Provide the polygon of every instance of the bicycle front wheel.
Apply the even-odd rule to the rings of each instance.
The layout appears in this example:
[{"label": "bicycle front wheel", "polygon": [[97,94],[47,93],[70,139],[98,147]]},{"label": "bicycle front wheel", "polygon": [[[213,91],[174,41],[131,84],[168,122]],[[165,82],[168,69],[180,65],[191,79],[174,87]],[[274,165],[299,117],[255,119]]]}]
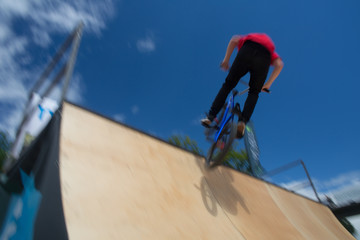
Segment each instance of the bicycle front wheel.
[{"label": "bicycle front wheel", "polygon": [[216,142],[212,143],[212,144],[207,154],[206,161],[206,163],[207,167],[212,168],[222,164],[224,160],[226,155],[230,149],[231,146],[236,136],[237,132],[237,121],[234,120],[230,120],[224,127],[220,133],[220,134]]}]

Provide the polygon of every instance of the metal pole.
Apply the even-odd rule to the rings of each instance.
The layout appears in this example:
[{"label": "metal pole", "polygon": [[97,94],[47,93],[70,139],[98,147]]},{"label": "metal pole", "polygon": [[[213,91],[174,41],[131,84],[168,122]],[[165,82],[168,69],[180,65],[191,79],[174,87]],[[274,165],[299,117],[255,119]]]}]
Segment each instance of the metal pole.
[{"label": "metal pole", "polygon": [[32,89],[29,93],[29,98],[30,98],[32,93],[38,90],[38,89],[44,82],[61,58],[66,50],[70,45],[73,41],[74,37],[76,33],[76,28],[69,36],[58,51],[57,52],[50,63],[44,71]]},{"label": "metal pole", "polygon": [[293,162],[292,162],[282,167],[280,167],[265,174],[263,177],[270,177],[294,167],[300,164],[302,165],[309,181],[310,185],[312,188],[316,197],[321,204],[321,201],[318,195],[314,185],[312,181],[309,173],[303,161],[302,160],[298,160]]},{"label": "metal pole", "polygon": [[65,74],[65,80],[60,103],[64,100],[69,83],[73,70],[77,53],[79,47],[82,31],[84,25],[82,21],[77,27],[70,35],[60,49],[53,58],[51,62],[47,67],[35,85],[29,93],[29,97],[26,110],[23,118],[17,131],[16,135],[15,140],[10,151],[10,158],[8,158],[4,165],[5,172],[9,170],[12,164],[12,159],[16,160],[18,158],[18,154],[15,152],[20,140],[20,134],[25,124],[36,108],[29,109],[28,110],[32,94],[35,91],[42,85],[62,56],[71,43],[73,43],[71,57],[55,78],[50,86],[42,97],[47,96]]},{"label": "metal pole", "polygon": [[60,104],[64,101],[69,85],[71,76],[72,76],[73,71],[78,50],[82,34],[82,30],[84,25],[82,21],[78,26],[76,32],[74,43],[72,47],[72,52],[69,60],[67,64],[67,70],[65,74],[65,79],[62,92],[61,99],[60,98],[61,103]]},{"label": "metal pole", "polygon": [[300,161],[304,169],[309,180],[311,186],[314,192],[316,197],[321,204],[321,201],[318,195],[314,185],[311,179],[309,172],[308,172],[306,167],[303,161],[301,159]]},{"label": "metal pole", "polygon": [[268,172],[269,173],[267,173],[262,177],[270,177],[275,175],[281,172],[285,171],[298,165],[299,165],[301,160],[297,160],[295,161],[283,166]]}]

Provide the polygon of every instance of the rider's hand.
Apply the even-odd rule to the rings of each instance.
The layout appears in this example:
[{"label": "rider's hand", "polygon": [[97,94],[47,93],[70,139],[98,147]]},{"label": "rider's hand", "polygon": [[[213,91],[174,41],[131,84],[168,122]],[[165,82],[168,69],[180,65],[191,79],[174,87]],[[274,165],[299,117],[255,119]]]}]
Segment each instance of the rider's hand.
[{"label": "rider's hand", "polygon": [[[264,84],[262,88],[262,92],[266,92],[269,93],[270,91],[270,85],[266,84]],[[265,89],[265,90],[264,91],[264,89]],[[267,90],[269,91],[266,91]]]},{"label": "rider's hand", "polygon": [[220,65],[221,69],[225,70],[226,72],[229,68],[229,63],[226,61],[222,61]]}]

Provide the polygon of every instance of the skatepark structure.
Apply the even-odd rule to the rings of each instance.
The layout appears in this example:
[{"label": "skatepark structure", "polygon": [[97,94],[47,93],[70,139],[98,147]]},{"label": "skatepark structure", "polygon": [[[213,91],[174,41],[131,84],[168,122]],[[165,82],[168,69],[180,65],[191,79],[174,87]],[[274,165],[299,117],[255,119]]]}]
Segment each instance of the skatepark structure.
[{"label": "skatepark structure", "polygon": [[204,158],[171,145],[163,141],[67,102],[63,104],[60,137],[60,152],[59,165],[62,202],[67,232],[70,239],[248,239],[354,239],[340,223],[327,206],[290,192],[277,186],[225,167],[219,167],[211,171],[204,168]]},{"label": "skatepark structure", "polygon": [[[300,239],[355,239],[340,223],[327,206],[288,191],[275,185],[222,166],[210,171],[204,168],[204,158],[172,145],[164,141],[68,102],[63,102],[69,85],[82,33],[83,23],[80,23],[68,37],[38,80],[31,93],[41,86],[67,50],[72,46],[68,59],[41,97],[47,97],[58,83],[64,78],[61,96],[62,107],[54,115],[46,128],[19,157],[17,162],[6,171],[6,177],[0,176],[0,239],[76,239],[127,239],[244,239],[248,240],[269,239],[283,240]],[[25,115],[19,130],[26,121],[33,111],[29,111]]]}]

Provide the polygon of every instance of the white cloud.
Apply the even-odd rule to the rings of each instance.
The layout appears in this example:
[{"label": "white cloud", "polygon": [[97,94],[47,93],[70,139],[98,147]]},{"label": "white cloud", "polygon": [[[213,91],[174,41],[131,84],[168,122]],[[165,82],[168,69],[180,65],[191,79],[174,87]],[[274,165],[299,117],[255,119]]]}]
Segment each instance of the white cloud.
[{"label": "white cloud", "polygon": [[17,102],[17,104],[10,106],[16,110],[8,111],[0,111],[1,115],[6,117],[1,119],[0,124],[0,129],[6,132],[10,137],[14,137],[16,133],[16,129],[23,115],[22,111],[15,111],[18,109],[23,109],[24,107],[24,105],[19,102]]},{"label": "white cloud", "polygon": [[345,186],[355,182],[360,182],[360,171],[353,171],[348,173],[342,174],[340,175],[327,181],[322,182],[320,186],[326,188],[337,188]]},{"label": "white cloud", "polygon": [[82,20],[86,26],[86,30],[90,32],[94,32],[98,34],[106,27],[106,21],[113,16],[114,16],[115,12],[114,0],[104,0],[100,2],[96,1],[79,0],[75,1],[57,0],[39,0],[35,1],[19,0],[2,0],[0,7],[0,11],[3,17],[7,20],[17,17],[21,17],[26,19],[28,23],[39,28],[39,31],[44,31],[53,33],[56,32],[66,33],[70,31]]},{"label": "white cloud", "polygon": [[29,9],[31,4],[31,2],[26,0],[3,0],[1,3],[0,7],[0,11],[3,12],[4,15],[18,15],[23,16],[29,13]]},{"label": "white cloud", "polygon": [[115,114],[113,118],[117,121],[123,123],[125,123],[126,116],[123,114]]},{"label": "white cloud", "polygon": [[175,129],[171,131],[171,136],[175,135],[176,136],[188,136],[181,130],[175,130]]},{"label": "white cloud", "polygon": [[[70,84],[67,91],[67,95],[66,95],[65,99],[78,104],[83,103],[84,100],[82,96],[84,91],[85,91],[85,87],[82,82],[81,80],[81,76],[79,74],[75,73],[72,77]],[[60,101],[62,92],[63,90],[63,84],[60,84],[54,88],[49,97],[57,101]]]},{"label": "white cloud", "polygon": [[134,115],[138,113],[139,111],[139,107],[135,105],[135,107],[134,105],[131,109],[132,114],[134,114]]},{"label": "white cloud", "polygon": [[204,115],[199,115],[199,116],[191,121],[191,125],[197,126],[201,125],[201,119],[205,118],[204,117]]},{"label": "white cloud", "polygon": [[[323,181],[320,181],[316,179],[313,179],[313,182],[320,198],[320,199],[324,199],[325,195],[331,197],[336,203],[341,205],[353,200],[358,201],[360,198],[360,186],[359,171],[355,171],[347,173],[341,174],[331,179]],[[299,194],[317,201],[315,194],[310,185],[308,179],[302,179],[298,180],[279,184],[280,186],[292,191],[294,191]],[[300,188],[303,184],[304,188]]]},{"label": "white cloud", "polygon": [[20,67],[18,63],[17,64],[17,59],[21,56],[26,55],[26,51],[29,44],[29,40],[24,37],[14,37],[12,38],[10,34],[9,37],[5,37],[1,39],[0,40],[0,80],[6,80],[7,77],[8,79],[8,75],[14,76],[18,76],[17,75],[13,75],[14,71],[18,73],[18,71]]},{"label": "white cloud", "polygon": [[0,41],[4,41],[7,37],[8,36],[12,33],[11,32],[9,28],[6,24],[0,22]]},{"label": "white cloud", "polygon": [[85,85],[84,85],[80,75],[76,74],[75,74],[71,80],[71,81],[67,94],[66,99],[73,102],[80,103],[84,102],[83,95],[82,93],[86,90]]},{"label": "white cloud", "polygon": [[[360,197],[359,190],[360,188],[359,173],[357,170],[353,172],[341,174],[329,180],[321,182],[315,179],[314,182],[315,186],[323,186],[330,188],[330,189],[323,188],[323,190],[318,192],[320,199],[326,204],[325,195],[330,197],[334,202],[340,206],[344,204],[347,204],[352,201],[359,201]],[[300,189],[295,192],[316,201],[317,201],[315,194],[311,187]],[[359,239],[360,227],[360,216],[354,216],[348,218],[348,219],[356,229],[357,233],[357,239]],[[279,184],[285,188],[291,190],[295,187],[295,188],[308,180],[304,179],[302,180],[295,181]]]},{"label": "white cloud", "polygon": [[[307,179],[305,179],[301,180],[293,181],[285,183],[281,183],[280,186],[291,191],[293,191],[301,195],[314,200],[317,201],[316,195],[315,194],[312,188],[311,189],[309,184],[308,186],[309,183]],[[302,186],[304,187],[301,187]]]},{"label": "white cloud", "polygon": [[[325,195],[330,197],[336,205],[340,206],[348,204],[352,201],[360,201],[360,171],[351,171],[353,172],[344,173],[337,176],[328,180],[322,181],[315,179],[313,181],[319,196],[322,202],[326,204]],[[283,183],[279,184],[280,186],[285,188],[291,191],[294,190],[298,194],[317,201],[317,199],[314,192],[310,186],[306,188],[298,189],[300,188],[296,188],[309,180],[306,179],[300,179],[300,180]],[[357,216],[349,217],[348,219],[356,229],[358,234],[356,236],[359,240],[360,228],[360,217],[358,214]]]},{"label": "white cloud", "polygon": [[25,101],[27,96],[27,90],[26,90],[24,85],[17,81],[13,81],[13,79],[9,79],[9,81],[5,81],[0,83],[1,84],[0,93],[0,101],[4,103],[11,103],[15,101],[15,102],[19,100],[21,101]]},{"label": "white cloud", "polygon": [[43,31],[39,28],[35,27],[32,27],[31,32],[32,30],[33,38],[34,42],[38,45],[42,47],[44,47],[48,46],[51,42],[51,38],[48,32],[44,31]]},{"label": "white cloud", "polygon": [[136,44],[138,50],[143,53],[156,51],[155,50],[156,48],[154,39],[153,34],[149,34],[143,39],[139,39]]},{"label": "white cloud", "polygon": [[347,218],[349,220],[356,230],[355,236],[353,236],[357,239],[360,239],[360,216],[355,216]]},{"label": "white cloud", "polygon": [[157,138],[161,138],[159,134],[155,131],[151,130],[148,130],[147,133],[148,134],[152,136]]},{"label": "white cloud", "polygon": [[[101,1],[89,0],[79,0],[75,1],[67,0],[1,0],[0,7],[0,109],[1,113],[0,118],[0,129],[8,131],[13,136],[15,129],[20,122],[29,91],[48,63],[43,60],[38,61],[36,66],[31,62],[35,62],[39,56],[31,55],[29,51],[37,48],[41,48],[42,55],[48,54],[40,59],[51,59],[50,53],[46,53],[51,43],[54,34],[62,37],[65,39],[79,22],[83,21],[85,25],[84,30],[85,34],[93,34],[100,35],[101,31],[106,28],[106,22],[114,16],[115,12],[115,0],[105,0]],[[70,100],[78,103],[83,101],[84,84],[82,83],[80,74],[76,72],[76,67],[67,97]],[[13,23],[20,19],[24,24],[21,31],[17,32],[13,27]],[[60,96],[61,90],[57,87],[53,95]],[[56,49],[61,46],[55,46]]]}]

